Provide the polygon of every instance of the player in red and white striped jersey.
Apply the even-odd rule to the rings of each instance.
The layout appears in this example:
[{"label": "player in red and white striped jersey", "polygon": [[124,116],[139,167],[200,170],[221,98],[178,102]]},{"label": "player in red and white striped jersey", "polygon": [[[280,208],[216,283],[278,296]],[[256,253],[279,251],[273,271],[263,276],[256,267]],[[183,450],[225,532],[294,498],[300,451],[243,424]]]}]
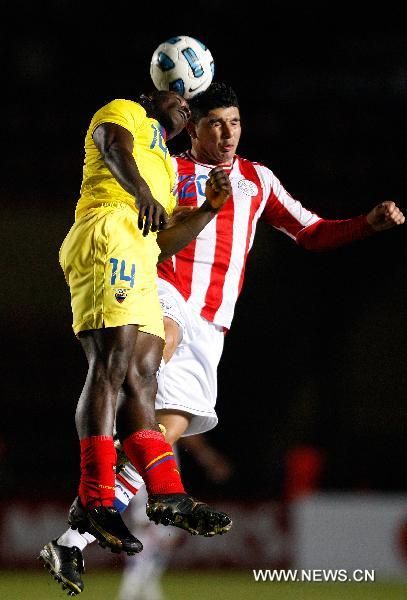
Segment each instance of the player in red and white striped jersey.
[{"label": "player in red and white striped jersey", "polygon": [[[306,209],[288,193],[269,168],[236,155],[241,132],[240,117],[237,97],[231,88],[221,83],[212,83],[208,90],[189,102],[193,117],[187,126],[192,142],[192,149],[173,159],[176,175],[175,193],[180,207],[199,207],[205,200],[205,186],[210,170],[215,166],[221,166],[229,173],[233,194],[221,211],[189,245],[159,266],[159,293],[164,315],[166,342],[163,363],[158,376],[158,392],[156,403],[158,419],[167,429],[166,440],[173,445],[179,437],[208,431],[218,423],[215,408],[217,389],[217,367],[222,353],[225,332],[231,324],[237,299],[242,287],[247,257],[253,241],[257,224],[260,220],[284,232],[299,245],[310,250],[325,250],[341,246],[404,223],[404,216],[394,202],[384,202],[371,210],[368,214],[345,220],[325,220]],[[123,511],[132,497],[144,483],[132,464],[128,463],[116,479],[116,507]],[[58,543],[83,549],[91,539],[69,530],[59,538]]]},{"label": "player in red and white striped jersey", "polygon": [[170,259],[159,265],[159,288],[167,306],[173,301],[182,315],[175,326],[176,317],[165,318],[167,331],[166,351],[167,357],[176,346],[179,332],[183,340],[160,375],[156,409],[178,410],[181,414],[165,414],[163,418],[170,439],[174,441],[180,435],[202,432],[216,425],[217,420],[214,409],[216,398],[216,369],[222,350],[221,332],[231,326],[235,305],[243,284],[246,260],[254,239],[257,223],[262,221],[287,234],[299,245],[309,250],[325,250],[338,247],[366,237],[404,222],[404,216],[394,202],[384,202],[374,208],[367,214],[344,220],[325,220],[305,208],[287,192],[272,171],[262,164],[242,158],[236,154],[241,132],[238,98],[230,87],[221,83],[212,83],[208,90],[190,101],[192,116],[187,126],[193,148],[173,159],[176,175],[175,193],[180,207],[199,207],[204,201],[205,182],[214,165],[221,166],[228,172],[233,192],[222,211],[192,242]]},{"label": "player in red and white striped jersey", "polygon": [[[229,328],[233,317],[235,305],[243,283],[246,260],[254,238],[257,222],[262,221],[284,232],[300,245],[310,250],[324,250],[337,247],[371,235],[375,229],[387,228],[402,222],[404,218],[394,204],[389,202],[375,208],[371,213],[342,221],[327,221],[306,209],[288,193],[270,169],[259,163],[249,161],[235,154],[240,135],[239,108],[235,105],[213,109],[198,120],[199,110],[195,107],[188,129],[192,139],[192,149],[172,159],[178,179],[175,190],[179,206],[200,206],[205,200],[204,188],[210,170],[214,164],[220,164],[228,173],[232,184],[233,194],[220,214],[187,246],[177,254],[159,266],[159,277],[173,285],[182,295],[192,309],[211,322]],[[212,84],[211,89],[205,95],[213,94],[214,99],[224,88],[219,84]],[[198,106],[206,101],[203,96],[196,101]],[[209,150],[208,138],[215,140]]]}]

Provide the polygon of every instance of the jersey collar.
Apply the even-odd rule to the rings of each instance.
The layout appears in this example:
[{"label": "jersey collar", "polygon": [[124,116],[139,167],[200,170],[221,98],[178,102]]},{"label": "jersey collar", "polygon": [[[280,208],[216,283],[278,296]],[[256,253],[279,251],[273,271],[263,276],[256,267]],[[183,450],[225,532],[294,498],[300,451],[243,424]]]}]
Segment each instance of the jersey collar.
[{"label": "jersey collar", "polygon": [[220,163],[216,165],[204,163],[197,160],[192,154],[191,150],[186,150],[185,154],[191,161],[195,163],[208,168],[211,169],[218,166],[222,167],[226,172],[230,172],[232,169],[234,165],[235,160],[237,159],[237,155],[234,156],[232,161],[227,163]]}]

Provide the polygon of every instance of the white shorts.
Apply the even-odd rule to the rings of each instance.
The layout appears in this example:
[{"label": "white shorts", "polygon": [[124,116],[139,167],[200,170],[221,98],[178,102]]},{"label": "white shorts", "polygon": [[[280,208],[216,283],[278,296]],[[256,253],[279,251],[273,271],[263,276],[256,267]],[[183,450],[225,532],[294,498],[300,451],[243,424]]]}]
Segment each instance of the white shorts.
[{"label": "white shorts", "polygon": [[217,393],[217,368],[222,354],[224,343],[224,331],[223,327],[211,323],[192,310],[179,292],[171,284],[159,278],[158,287],[159,296],[164,315],[176,321],[180,327],[181,335],[180,344],[168,363],[162,367],[158,376],[158,391],[156,401],[156,409],[178,410],[191,414],[192,418],[189,426],[183,435],[186,436],[205,432],[215,427],[218,421],[215,409]]}]

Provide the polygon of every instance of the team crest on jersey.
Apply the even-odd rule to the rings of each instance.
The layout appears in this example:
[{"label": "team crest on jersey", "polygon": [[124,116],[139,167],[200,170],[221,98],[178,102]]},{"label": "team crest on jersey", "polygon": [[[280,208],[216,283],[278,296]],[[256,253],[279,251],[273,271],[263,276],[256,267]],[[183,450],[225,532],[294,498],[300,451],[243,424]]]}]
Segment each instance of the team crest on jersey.
[{"label": "team crest on jersey", "polygon": [[252,181],[245,179],[241,179],[238,183],[238,188],[245,194],[251,197],[257,196],[258,192],[258,188],[256,184]]},{"label": "team crest on jersey", "polygon": [[115,299],[120,303],[121,303],[126,299],[128,292],[129,291],[125,288],[115,288],[114,291]]}]

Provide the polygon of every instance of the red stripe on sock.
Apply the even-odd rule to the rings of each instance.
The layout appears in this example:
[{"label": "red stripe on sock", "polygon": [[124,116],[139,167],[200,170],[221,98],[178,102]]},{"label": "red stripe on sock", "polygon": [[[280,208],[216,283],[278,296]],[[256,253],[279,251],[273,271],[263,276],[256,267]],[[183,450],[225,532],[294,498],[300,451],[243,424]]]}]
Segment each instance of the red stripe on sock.
[{"label": "red stripe on sock", "polygon": [[175,458],[172,460],[162,461],[153,468],[146,469],[147,465],[162,455],[168,453],[172,453],[172,447],[165,440],[164,436],[159,432],[151,430],[142,430],[132,434],[123,441],[123,450],[143,477],[149,495],[154,494],[162,494],[185,493],[178,468]]},{"label": "red stripe on sock", "polygon": [[106,506],[112,506],[115,498],[115,475],[116,453],[112,436],[91,436],[91,437],[80,440],[81,454],[81,472],[79,488],[79,496],[83,506],[88,507],[101,505]]},{"label": "red stripe on sock", "polygon": [[138,492],[138,488],[136,488],[129,483],[121,474],[117,474],[116,477],[117,480],[121,483],[130,491],[135,495]]}]

